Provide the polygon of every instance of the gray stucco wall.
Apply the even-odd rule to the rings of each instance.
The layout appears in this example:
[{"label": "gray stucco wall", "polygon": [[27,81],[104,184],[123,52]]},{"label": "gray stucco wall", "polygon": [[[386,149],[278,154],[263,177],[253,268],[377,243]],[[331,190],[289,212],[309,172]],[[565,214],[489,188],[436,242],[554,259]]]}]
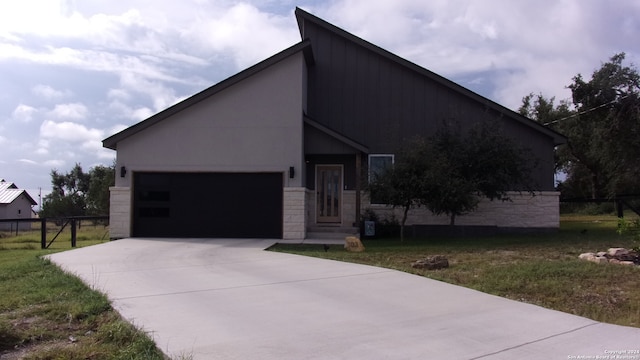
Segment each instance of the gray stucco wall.
[{"label": "gray stucco wall", "polygon": [[[136,171],[182,171],[250,172],[263,171],[286,172],[291,165],[300,170],[304,163],[302,140],[303,131],[302,114],[303,92],[303,54],[296,54],[247,79],[224,90],[205,100],[118,143],[117,168],[124,166],[128,169],[126,178],[116,177],[116,186],[127,187],[131,184],[130,174]],[[297,176],[293,179],[287,179],[285,186],[299,186],[303,184],[301,177]]]},{"label": "gray stucco wall", "polygon": [[[112,211],[112,223],[120,224],[117,229],[112,229],[111,237],[130,236],[130,215],[122,211],[126,208],[131,209],[130,199],[128,205],[121,203],[125,200],[122,194],[130,194],[133,175],[137,171],[188,172],[287,172],[292,165],[295,169],[295,178],[285,177],[284,187],[302,187],[304,183],[303,124],[302,117],[306,93],[304,86],[306,71],[302,52],[289,57],[142,131],[117,143],[116,182],[111,195],[117,194],[120,203],[117,214]],[[126,166],[127,172],[125,177],[120,177],[119,169]]]}]

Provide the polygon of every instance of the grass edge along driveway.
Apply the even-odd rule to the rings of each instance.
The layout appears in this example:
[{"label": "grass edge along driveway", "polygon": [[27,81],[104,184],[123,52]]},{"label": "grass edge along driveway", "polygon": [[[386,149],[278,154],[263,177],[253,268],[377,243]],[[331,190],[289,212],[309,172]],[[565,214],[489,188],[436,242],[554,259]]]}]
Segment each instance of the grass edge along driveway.
[{"label": "grass edge along driveway", "polygon": [[[17,238],[0,238],[0,314],[0,356],[5,359],[166,359],[148,334],[123,319],[111,306],[105,295],[89,288],[77,278],[64,272],[42,256],[61,250],[69,244],[58,243],[56,250],[39,250],[39,238],[30,239],[28,234]],[[99,241],[85,241],[78,246],[91,245]]]}]

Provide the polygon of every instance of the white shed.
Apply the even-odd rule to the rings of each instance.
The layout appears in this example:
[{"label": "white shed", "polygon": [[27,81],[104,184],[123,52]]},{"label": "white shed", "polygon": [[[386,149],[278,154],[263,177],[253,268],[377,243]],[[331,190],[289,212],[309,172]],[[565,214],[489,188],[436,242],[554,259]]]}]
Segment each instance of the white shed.
[{"label": "white shed", "polygon": [[[26,190],[20,189],[13,183],[0,179],[0,219],[26,219],[33,217],[32,207],[38,203],[30,196]],[[0,231],[8,231],[15,230],[17,225],[18,230],[31,230],[31,222],[0,222]]]}]

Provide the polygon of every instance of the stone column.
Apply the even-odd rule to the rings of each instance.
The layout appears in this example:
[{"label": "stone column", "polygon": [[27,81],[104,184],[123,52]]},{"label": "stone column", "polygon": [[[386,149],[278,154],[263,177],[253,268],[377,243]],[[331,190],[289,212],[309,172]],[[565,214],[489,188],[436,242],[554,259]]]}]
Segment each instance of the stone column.
[{"label": "stone column", "polygon": [[305,214],[306,210],[306,189],[303,187],[285,187],[283,194],[283,239],[290,240],[304,239],[306,235],[306,218]]},{"label": "stone column", "polygon": [[127,237],[131,236],[131,189],[128,187],[109,187],[110,195],[110,215],[109,224],[110,238],[115,239]]}]

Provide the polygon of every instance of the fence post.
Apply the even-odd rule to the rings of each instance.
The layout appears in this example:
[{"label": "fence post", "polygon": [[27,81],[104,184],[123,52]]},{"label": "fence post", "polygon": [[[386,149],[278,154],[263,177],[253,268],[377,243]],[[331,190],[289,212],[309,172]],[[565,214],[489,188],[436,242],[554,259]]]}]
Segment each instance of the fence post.
[{"label": "fence post", "polygon": [[42,249],[46,249],[46,218],[42,218],[41,221],[41,247]]},{"label": "fence post", "polygon": [[75,248],[76,246],[76,219],[71,219],[71,247]]}]

